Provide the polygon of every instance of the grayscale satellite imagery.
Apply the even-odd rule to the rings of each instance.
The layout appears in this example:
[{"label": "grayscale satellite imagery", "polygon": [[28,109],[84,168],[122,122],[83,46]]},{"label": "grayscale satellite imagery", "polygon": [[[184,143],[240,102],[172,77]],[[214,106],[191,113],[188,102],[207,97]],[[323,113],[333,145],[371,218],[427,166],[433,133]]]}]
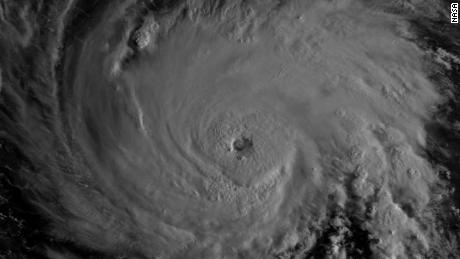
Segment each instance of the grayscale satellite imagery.
[{"label": "grayscale satellite imagery", "polygon": [[455,1],[435,0],[0,0],[0,259],[456,259],[460,257],[460,44],[459,4]]}]

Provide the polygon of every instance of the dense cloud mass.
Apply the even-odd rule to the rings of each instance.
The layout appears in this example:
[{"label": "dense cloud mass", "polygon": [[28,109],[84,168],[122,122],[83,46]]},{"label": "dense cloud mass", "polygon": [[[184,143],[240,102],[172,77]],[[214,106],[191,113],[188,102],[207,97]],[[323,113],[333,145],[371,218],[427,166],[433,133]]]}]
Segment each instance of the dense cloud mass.
[{"label": "dense cloud mass", "polygon": [[[2,148],[1,195],[1,255],[7,258],[395,258],[454,258],[460,255],[458,244],[458,211],[454,203],[455,171],[459,139],[453,117],[460,58],[460,48],[451,41],[460,30],[434,24],[437,19],[448,25],[449,5],[438,1],[391,1],[387,3],[345,0],[285,1],[204,1],[120,1],[17,1],[0,1],[1,71],[0,135]],[[437,25],[445,31],[439,32],[421,29]]]}]

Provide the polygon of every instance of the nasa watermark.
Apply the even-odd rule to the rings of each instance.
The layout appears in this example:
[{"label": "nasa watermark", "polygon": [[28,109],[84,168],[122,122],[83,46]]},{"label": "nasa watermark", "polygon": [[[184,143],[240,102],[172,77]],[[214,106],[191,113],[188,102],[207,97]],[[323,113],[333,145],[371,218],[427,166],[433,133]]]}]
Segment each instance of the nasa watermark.
[{"label": "nasa watermark", "polygon": [[451,23],[459,23],[458,10],[458,3],[451,3]]}]

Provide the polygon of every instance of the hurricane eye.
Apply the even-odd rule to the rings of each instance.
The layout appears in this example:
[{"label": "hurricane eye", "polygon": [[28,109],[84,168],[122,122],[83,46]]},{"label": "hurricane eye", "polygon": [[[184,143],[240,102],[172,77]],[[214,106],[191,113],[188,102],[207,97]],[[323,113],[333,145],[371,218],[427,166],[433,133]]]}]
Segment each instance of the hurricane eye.
[{"label": "hurricane eye", "polygon": [[252,153],[254,146],[254,145],[253,141],[251,137],[244,136],[240,136],[234,139],[233,139],[230,145],[230,152],[234,155],[237,160],[244,160]]},{"label": "hurricane eye", "polygon": [[253,147],[253,143],[252,139],[248,137],[243,136],[233,140],[232,145],[232,150],[238,152],[243,152],[248,151]]}]

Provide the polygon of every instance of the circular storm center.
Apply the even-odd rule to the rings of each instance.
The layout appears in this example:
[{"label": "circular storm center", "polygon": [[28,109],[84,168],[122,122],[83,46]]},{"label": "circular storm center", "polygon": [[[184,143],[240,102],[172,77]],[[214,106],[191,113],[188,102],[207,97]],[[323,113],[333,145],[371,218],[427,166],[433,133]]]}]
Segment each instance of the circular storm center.
[{"label": "circular storm center", "polygon": [[254,109],[255,103],[248,107],[240,107],[234,111],[228,110],[209,120],[200,128],[205,130],[200,133],[197,139],[202,153],[215,167],[222,175],[237,185],[246,188],[258,188],[263,185],[268,181],[272,181],[285,165],[286,161],[290,161],[289,157],[295,148],[294,142],[295,136],[286,122],[282,118],[265,108]]},{"label": "circular storm center", "polygon": [[250,155],[250,153],[254,151],[254,144],[252,138],[245,136],[240,136],[240,137],[233,139],[231,146],[231,152],[235,153],[237,159],[239,160],[243,159],[249,155]]}]

